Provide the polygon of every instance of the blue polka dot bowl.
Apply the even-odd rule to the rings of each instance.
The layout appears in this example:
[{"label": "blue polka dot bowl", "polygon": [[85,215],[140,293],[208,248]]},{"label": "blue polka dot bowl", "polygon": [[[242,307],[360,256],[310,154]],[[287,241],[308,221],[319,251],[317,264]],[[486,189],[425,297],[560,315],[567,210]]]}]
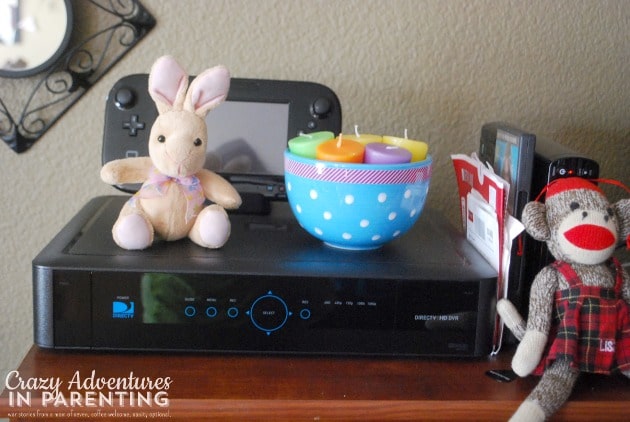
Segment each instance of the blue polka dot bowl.
[{"label": "blue polka dot bowl", "polygon": [[423,161],[403,164],[362,164],[329,162],[301,157],[286,150],[284,156],[284,172],[288,201],[293,213],[301,226],[313,236],[333,247],[354,250],[364,250],[375,249],[401,236],[413,226],[423,210],[428,191],[432,168],[432,159],[430,155]]}]

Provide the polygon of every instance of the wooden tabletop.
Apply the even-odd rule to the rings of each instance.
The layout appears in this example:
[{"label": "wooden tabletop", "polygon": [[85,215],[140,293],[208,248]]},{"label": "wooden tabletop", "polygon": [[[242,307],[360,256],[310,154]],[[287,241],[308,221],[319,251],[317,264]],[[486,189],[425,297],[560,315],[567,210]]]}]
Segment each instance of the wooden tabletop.
[{"label": "wooden tabletop", "polygon": [[[0,397],[0,417],[13,416],[12,420],[28,420],[29,415],[43,421],[45,413],[77,417],[81,413],[91,419],[105,420],[108,414],[119,420],[132,416],[189,420],[194,418],[228,420],[320,421],[329,420],[506,420],[536,384],[538,378],[530,377],[509,382],[499,382],[485,375],[489,369],[508,369],[512,352],[502,352],[498,357],[475,360],[233,355],[64,352],[43,350],[33,345],[17,370],[9,374],[1,385],[5,387]],[[624,420],[630,413],[630,380],[620,376],[582,375],[570,400],[553,420],[589,421]],[[113,405],[98,401],[98,394],[121,390],[96,389],[88,383],[93,381],[130,380],[137,382],[148,379],[163,384],[155,389],[124,390],[122,406],[118,396],[114,395]],[[50,393],[44,407],[45,388],[21,388],[18,382],[52,377],[59,380],[65,402],[54,402]],[[147,401],[131,405],[128,391],[138,391]]]}]

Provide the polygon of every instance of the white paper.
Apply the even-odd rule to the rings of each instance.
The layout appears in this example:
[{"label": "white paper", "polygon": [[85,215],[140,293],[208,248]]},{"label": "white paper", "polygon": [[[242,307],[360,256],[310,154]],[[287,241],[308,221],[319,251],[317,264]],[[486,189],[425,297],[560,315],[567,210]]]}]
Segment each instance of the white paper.
[{"label": "white paper", "polygon": [[477,191],[473,189],[467,196],[467,221],[466,232],[467,238],[492,266],[498,273],[500,268],[499,263],[500,259],[499,238],[502,234],[499,225],[497,214],[492,206],[489,205]]}]

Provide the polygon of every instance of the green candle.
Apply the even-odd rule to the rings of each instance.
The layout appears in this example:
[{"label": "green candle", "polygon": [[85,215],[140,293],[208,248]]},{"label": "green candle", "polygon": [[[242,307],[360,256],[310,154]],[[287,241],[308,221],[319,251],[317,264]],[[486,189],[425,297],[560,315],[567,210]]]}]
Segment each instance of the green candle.
[{"label": "green candle", "polygon": [[332,132],[326,131],[319,131],[321,132],[303,133],[298,136],[293,138],[288,141],[289,150],[293,153],[300,156],[308,158],[316,158],[316,148],[322,143],[331,139],[335,138],[335,136]]}]

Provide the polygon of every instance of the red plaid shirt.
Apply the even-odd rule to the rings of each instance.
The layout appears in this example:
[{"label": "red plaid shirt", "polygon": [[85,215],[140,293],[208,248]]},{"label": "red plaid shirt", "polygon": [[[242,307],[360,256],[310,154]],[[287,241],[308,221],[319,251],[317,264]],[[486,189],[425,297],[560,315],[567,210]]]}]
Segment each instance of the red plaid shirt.
[{"label": "red plaid shirt", "polygon": [[550,334],[546,352],[534,373],[540,375],[555,359],[565,359],[571,361],[571,366],[584,372],[608,374],[614,369],[625,370],[630,369],[630,307],[621,296],[623,279],[619,262],[613,258],[616,275],[616,282],[614,288],[597,287],[584,285],[570,265],[559,260],[552,264],[567,280],[569,288],[556,292],[555,297],[554,320]]}]

